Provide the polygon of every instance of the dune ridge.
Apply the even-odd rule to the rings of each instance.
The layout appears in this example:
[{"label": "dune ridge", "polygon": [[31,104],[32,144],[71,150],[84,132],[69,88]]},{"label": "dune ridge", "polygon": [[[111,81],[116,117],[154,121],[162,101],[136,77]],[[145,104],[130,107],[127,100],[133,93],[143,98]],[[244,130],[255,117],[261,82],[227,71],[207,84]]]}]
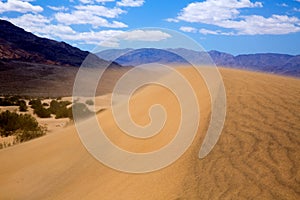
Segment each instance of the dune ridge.
[{"label": "dune ridge", "polygon": [[[195,90],[198,98],[201,110],[201,115],[198,133],[191,146],[180,159],[171,165],[159,171],[143,174],[130,174],[117,171],[105,166],[92,157],[81,144],[74,126],[68,127],[62,131],[0,151],[0,199],[300,199],[300,194],[300,101],[300,80],[291,78],[229,69],[220,69],[224,81],[227,95],[227,115],[223,131],[217,144],[209,155],[203,159],[198,159],[198,153],[207,129],[210,117],[210,104],[209,95],[202,79],[198,77],[191,68],[184,68],[179,71],[188,79]],[[159,134],[147,141],[143,141],[127,137],[114,123],[109,109],[97,116],[104,129],[108,130],[108,136],[114,143],[127,150],[139,152],[145,152],[155,150],[165,144],[173,137],[172,132],[176,127],[180,113],[177,109],[167,105],[171,100],[176,106],[176,101],[170,92],[156,86],[150,86],[138,93],[133,100],[132,117],[140,124],[146,124],[149,120],[144,113],[148,106],[157,101],[166,106],[167,113],[170,113],[165,129]]]}]

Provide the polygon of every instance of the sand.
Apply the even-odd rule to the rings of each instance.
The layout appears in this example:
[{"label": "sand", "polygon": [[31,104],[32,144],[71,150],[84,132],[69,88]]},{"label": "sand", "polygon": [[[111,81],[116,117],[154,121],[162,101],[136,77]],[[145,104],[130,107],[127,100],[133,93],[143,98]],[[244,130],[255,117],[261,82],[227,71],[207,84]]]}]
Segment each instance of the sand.
[{"label": "sand", "polygon": [[[227,115],[224,128],[217,144],[205,159],[198,159],[198,155],[210,118],[210,98],[204,83],[190,68],[181,69],[182,74],[187,77],[197,93],[197,97],[201,108],[201,117],[199,129],[193,143],[180,159],[171,165],[158,171],[144,174],[130,174],[117,171],[103,165],[87,152],[80,141],[74,126],[70,126],[61,131],[15,146],[0,150],[0,199],[300,199],[300,193],[300,90],[300,80],[272,75],[226,69],[221,69],[227,93]],[[165,145],[173,138],[172,131],[177,129],[180,113],[176,105],[176,100],[172,94],[165,89],[157,86],[149,86],[137,93],[131,102],[131,113],[135,121],[142,125],[150,121],[145,113],[146,108],[154,102],[163,104],[169,116],[164,128],[159,134],[147,140],[142,141],[127,136],[118,129],[113,121],[110,109],[98,114],[99,121],[108,132],[107,136],[116,144],[129,151],[140,152],[153,151]],[[173,102],[171,107],[169,102]]]}]

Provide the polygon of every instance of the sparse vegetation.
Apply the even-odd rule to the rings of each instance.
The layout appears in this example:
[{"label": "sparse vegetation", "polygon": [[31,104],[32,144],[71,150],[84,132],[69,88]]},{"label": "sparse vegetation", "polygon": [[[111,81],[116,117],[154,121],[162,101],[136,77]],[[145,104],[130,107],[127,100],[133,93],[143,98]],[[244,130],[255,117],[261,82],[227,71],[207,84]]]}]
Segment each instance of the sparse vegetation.
[{"label": "sparse vegetation", "polygon": [[40,126],[39,125],[35,118],[28,114],[18,114],[13,112],[7,111],[0,113],[0,135],[4,137],[11,136],[16,136],[17,141],[22,142],[38,137],[45,135],[45,129]]},{"label": "sparse vegetation", "polygon": [[89,99],[88,100],[87,99],[85,103],[88,105],[94,105],[94,104],[93,100]]},{"label": "sparse vegetation", "polygon": [[22,112],[26,112],[28,107],[27,106],[25,101],[24,100],[20,100],[19,103],[19,111]]},{"label": "sparse vegetation", "polygon": [[[0,106],[19,106],[19,111],[22,112],[26,112],[28,111],[28,107],[29,106],[33,109],[33,113],[37,115],[38,117],[43,118],[50,118],[52,114],[53,115],[54,115],[56,119],[63,118],[69,118],[73,121],[73,108],[80,118],[86,118],[90,116],[93,112],[88,109],[87,105],[91,105],[90,106],[94,105],[94,101],[91,99],[86,100],[85,103],[81,103],[80,104],[79,99],[74,100],[72,108],[70,105],[73,103],[69,101],[63,101],[61,97],[54,99],[50,102],[50,104],[46,102],[42,102],[42,99],[39,98],[35,99],[32,97],[23,97],[25,98],[18,96],[9,96],[7,97],[0,97]],[[27,106],[27,104],[25,100],[25,99],[30,101],[29,102]]]},{"label": "sparse vegetation", "polygon": [[20,97],[18,96],[12,96],[10,97],[4,97],[0,98],[0,106],[18,106],[20,101],[19,102]]},{"label": "sparse vegetation", "polygon": [[54,114],[56,119],[63,118],[67,118],[67,117],[71,118],[71,108],[67,109],[69,108],[66,107],[72,103],[68,101],[62,101],[52,100],[50,104],[50,106],[49,111],[53,114]]},{"label": "sparse vegetation", "polygon": [[72,117],[71,119],[73,119],[73,115],[73,114],[77,114],[76,115],[78,119],[82,119],[90,117],[93,113],[93,112],[88,109],[86,105],[87,104],[81,103],[75,103],[72,108],[72,112],[70,116]]},{"label": "sparse vegetation", "polygon": [[49,109],[44,108],[40,99],[34,99],[29,102],[29,106],[30,105],[32,106],[30,107],[34,109],[34,115],[35,113],[38,117],[43,118],[47,118],[51,117],[51,113]]},{"label": "sparse vegetation", "polygon": [[94,101],[91,99],[89,99],[85,101],[86,104],[91,106],[94,105]]}]

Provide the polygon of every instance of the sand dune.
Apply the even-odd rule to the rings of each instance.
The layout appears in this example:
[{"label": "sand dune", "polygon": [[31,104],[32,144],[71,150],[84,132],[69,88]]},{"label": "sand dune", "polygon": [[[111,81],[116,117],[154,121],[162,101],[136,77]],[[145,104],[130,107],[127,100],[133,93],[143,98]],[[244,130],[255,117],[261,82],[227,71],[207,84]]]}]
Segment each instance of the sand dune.
[{"label": "sand dune", "polygon": [[[181,158],[171,165],[161,170],[144,174],[130,174],[117,171],[105,166],[92,157],[82,145],[74,126],[68,127],[62,131],[0,151],[0,199],[300,199],[300,191],[300,80],[272,75],[225,69],[220,69],[225,84],[227,96],[227,116],[222,134],[217,144],[209,155],[203,159],[198,159],[198,153],[207,129],[210,117],[210,98],[204,83],[192,69],[185,68],[180,70],[183,75],[188,78],[196,93],[201,109],[201,118],[197,135],[192,145]],[[139,124],[144,125],[149,122],[149,117],[145,113],[154,102],[163,104],[169,116],[164,128],[159,134],[147,140],[136,139],[126,136],[116,125],[112,119],[112,114],[110,110],[106,110],[98,115],[99,122],[107,132],[110,139],[119,146],[127,150],[135,152],[146,152],[155,150],[165,145],[174,137],[173,132],[177,129],[180,118],[180,111],[177,106],[178,102],[172,93],[164,88],[157,86],[148,86],[136,94],[132,100],[130,109],[133,119]]]}]

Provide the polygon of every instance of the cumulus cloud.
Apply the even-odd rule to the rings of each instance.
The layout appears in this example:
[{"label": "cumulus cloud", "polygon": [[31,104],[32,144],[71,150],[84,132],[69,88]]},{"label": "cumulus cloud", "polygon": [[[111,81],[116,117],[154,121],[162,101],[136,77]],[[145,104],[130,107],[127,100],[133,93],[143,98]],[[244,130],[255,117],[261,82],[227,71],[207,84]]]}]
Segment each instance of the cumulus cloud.
[{"label": "cumulus cloud", "polygon": [[8,12],[13,11],[14,11],[22,13],[32,12],[36,13],[44,11],[42,10],[44,9],[40,6],[35,6],[28,2],[29,1],[15,0],[7,0],[9,1],[5,2],[0,1],[0,13]]},{"label": "cumulus cloud", "polygon": [[197,32],[197,29],[193,27],[182,26],[181,28],[180,26],[180,30],[184,32],[190,32],[194,33]]},{"label": "cumulus cloud", "polygon": [[240,13],[239,9],[244,8],[258,7],[262,7],[262,3],[261,2],[257,2],[253,3],[248,0],[224,0],[220,1],[212,0],[207,0],[203,2],[199,2],[191,3],[186,7],[179,13],[178,19],[184,21],[190,22],[213,23],[220,22],[220,21],[232,19],[237,17]]},{"label": "cumulus cloud", "polygon": [[126,31],[128,32],[123,31],[115,32],[116,33],[112,37],[107,40],[102,41],[100,44],[101,46],[112,47],[119,47],[120,40],[121,42],[122,40],[129,41],[144,41],[155,42],[159,41],[164,40],[171,37],[169,34],[162,31],[154,30],[134,30],[132,31]]},{"label": "cumulus cloud", "polygon": [[66,11],[69,9],[67,7],[63,6],[46,6],[52,10],[57,11]]},{"label": "cumulus cloud", "polygon": [[143,5],[145,1],[143,0],[120,0],[122,1],[118,2],[117,3],[118,6],[131,7],[139,7]]},{"label": "cumulus cloud", "polygon": [[179,20],[174,18],[168,18],[166,19],[165,20],[165,21],[170,22],[177,22],[175,23],[179,22]]},{"label": "cumulus cloud", "polygon": [[111,18],[115,18],[119,16],[120,14],[125,13],[125,11],[119,8],[107,8],[103,6],[95,5],[81,5],[79,6],[75,6],[75,10],[69,13],[61,12],[55,14],[55,17],[58,22],[68,25],[77,24],[90,24],[95,28],[100,27],[119,28],[123,28],[127,27],[127,25],[121,22],[119,22],[115,20],[111,22],[104,18],[102,17]]},{"label": "cumulus cloud", "polygon": [[79,0],[81,3],[86,4],[92,4],[96,2],[99,3],[101,3],[112,2],[116,0]]},{"label": "cumulus cloud", "polygon": [[53,39],[57,37],[63,39],[62,36],[67,35],[71,35],[76,33],[71,27],[59,24],[57,25],[51,24],[51,20],[48,18],[39,14],[25,14],[21,16],[16,18],[2,18],[9,21],[16,25],[25,29],[26,31],[35,33],[39,36],[44,37],[48,37]]},{"label": "cumulus cloud", "polygon": [[199,32],[205,35],[209,34],[214,35],[219,35],[220,33],[219,29],[218,31],[210,30],[202,28],[202,29],[199,30]]},{"label": "cumulus cloud", "polygon": [[127,25],[121,22],[116,21],[108,22],[108,20],[98,16],[84,12],[85,11],[75,11],[77,12],[69,13],[59,13],[55,14],[55,18],[61,23],[68,25],[79,24],[90,24],[94,27],[93,28],[103,27],[116,28],[123,28],[127,27]]},{"label": "cumulus cloud", "polygon": [[[274,15],[267,17],[256,15],[241,15],[241,9],[246,8],[262,7],[264,5],[260,2],[252,2],[249,0],[224,0],[220,1],[212,0],[205,0],[207,1],[191,3],[186,7],[178,14],[177,19],[178,20],[184,21],[192,23],[200,23],[218,26],[219,27],[234,30],[228,34],[243,35],[272,34],[286,34],[300,31],[299,23],[299,19],[295,17],[291,17],[284,15]],[[204,29],[199,33],[206,34],[222,34],[224,35],[229,33],[221,31],[213,31]]]},{"label": "cumulus cloud", "polygon": [[53,24],[54,19],[48,18],[42,15],[38,14],[25,14],[21,16],[16,18],[9,18],[5,17],[4,19],[9,21],[16,25],[21,27],[25,29],[26,31],[31,32],[41,37],[51,38],[56,40],[60,39],[61,40],[85,44],[100,45],[104,46],[115,47],[119,46],[120,41],[124,40],[129,41],[160,41],[171,37],[169,34],[161,31],[153,30],[136,30],[127,32],[120,30],[109,30],[93,31],[79,32],[75,31],[72,27],[62,24]]},{"label": "cumulus cloud", "polygon": [[127,32],[126,31],[118,30],[102,30],[100,31],[78,32],[74,33],[68,32],[65,33],[67,34],[60,35],[58,36],[62,39],[72,41],[78,41],[87,44],[99,45],[109,47],[118,47],[120,43],[120,41],[124,40],[127,41],[160,41],[168,38],[172,36],[166,33],[161,31],[141,30],[135,30]]},{"label": "cumulus cloud", "polygon": [[115,18],[122,14],[127,12],[119,8],[108,8],[103,6],[95,5],[83,5],[85,6],[79,5],[81,6],[75,6],[75,8],[79,11],[86,12],[86,13],[109,18]]}]

